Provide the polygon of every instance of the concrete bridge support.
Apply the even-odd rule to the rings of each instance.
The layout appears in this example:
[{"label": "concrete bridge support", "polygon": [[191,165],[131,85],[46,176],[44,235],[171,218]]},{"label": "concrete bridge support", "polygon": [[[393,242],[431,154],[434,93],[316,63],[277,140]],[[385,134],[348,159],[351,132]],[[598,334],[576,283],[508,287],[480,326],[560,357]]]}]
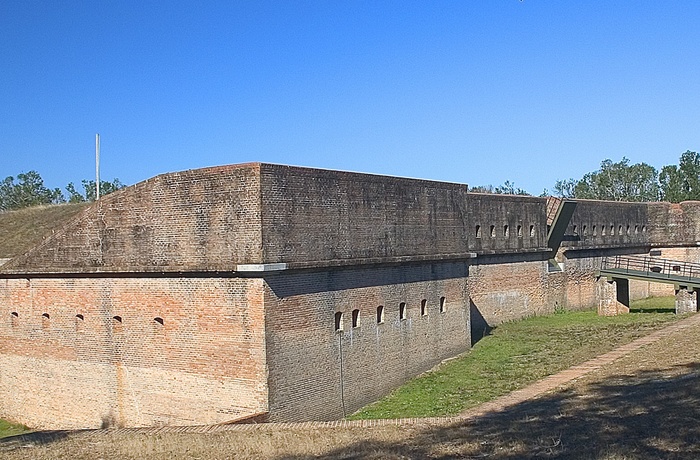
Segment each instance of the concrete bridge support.
[{"label": "concrete bridge support", "polygon": [[682,286],[677,286],[675,290],[675,308],[676,314],[693,313],[698,311],[697,291],[695,289]]},{"label": "concrete bridge support", "polygon": [[621,278],[614,278],[610,279],[606,277],[599,277],[596,283],[596,295],[598,299],[598,314],[602,316],[613,316],[625,313],[629,313],[630,298],[629,291],[629,280]]}]

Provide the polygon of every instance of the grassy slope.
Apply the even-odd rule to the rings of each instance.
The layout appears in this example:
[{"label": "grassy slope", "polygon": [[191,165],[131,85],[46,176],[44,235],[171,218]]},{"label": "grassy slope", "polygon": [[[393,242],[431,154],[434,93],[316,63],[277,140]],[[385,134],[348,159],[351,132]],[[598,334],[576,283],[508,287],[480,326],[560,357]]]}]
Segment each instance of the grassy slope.
[{"label": "grassy slope", "polygon": [[28,429],[26,426],[18,424],[13,424],[4,420],[0,420],[0,438],[21,434],[28,431]]},{"label": "grassy slope", "polygon": [[633,303],[632,308],[645,312],[611,317],[599,317],[595,311],[567,312],[544,317],[534,317],[519,321],[502,324],[493,330],[492,334],[479,341],[471,351],[444,363],[436,369],[415,378],[383,399],[364,408],[348,418],[360,419],[420,417],[456,414],[466,409],[523,387],[528,384],[604,353],[644,335],[676,319],[676,315],[672,313],[674,297],[650,299]]},{"label": "grassy slope", "polygon": [[15,211],[0,212],[0,258],[10,258],[25,252],[38,243],[45,237],[59,228],[80,211],[85,208],[88,204],[80,203],[49,206],[42,206],[27,208]]}]

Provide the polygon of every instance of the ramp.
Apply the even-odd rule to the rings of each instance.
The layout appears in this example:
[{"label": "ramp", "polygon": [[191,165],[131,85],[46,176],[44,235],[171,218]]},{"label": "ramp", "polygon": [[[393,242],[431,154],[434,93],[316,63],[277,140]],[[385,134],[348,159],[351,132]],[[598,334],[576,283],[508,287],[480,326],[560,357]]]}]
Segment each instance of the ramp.
[{"label": "ramp", "polygon": [[598,275],[610,278],[617,278],[659,282],[689,288],[700,289],[700,264],[643,256],[616,256],[604,258]]}]

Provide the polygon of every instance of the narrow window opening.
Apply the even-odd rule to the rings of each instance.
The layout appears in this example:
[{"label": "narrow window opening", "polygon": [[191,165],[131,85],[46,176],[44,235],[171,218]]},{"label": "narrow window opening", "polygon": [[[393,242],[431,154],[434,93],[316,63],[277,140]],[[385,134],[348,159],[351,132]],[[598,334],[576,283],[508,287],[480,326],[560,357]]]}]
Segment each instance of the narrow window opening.
[{"label": "narrow window opening", "polygon": [[549,236],[549,234],[551,230],[551,225],[548,224],[546,228],[547,228],[547,233]]},{"label": "narrow window opening", "polygon": [[523,236],[522,227],[523,226],[519,225],[517,227],[517,236],[518,238],[522,238]]},{"label": "narrow window opening", "polygon": [[495,226],[493,225],[491,225],[490,228],[490,236],[491,238],[495,238],[496,236],[495,230]]},{"label": "narrow window opening", "polygon": [[635,225],[634,229],[634,233],[637,234],[639,233],[639,226],[637,225]]},{"label": "narrow window opening", "polygon": [[587,236],[587,227],[585,224],[583,227],[583,236]]},{"label": "narrow window opening", "polygon": [[610,225],[610,236],[614,236],[615,235],[614,230],[614,225]]},{"label": "narrow window opening", "polygon": [[578,227],[577,225],[573,225],[573,233],[574,235],[578,235]]},{"label": "narrow window opening", "polygon": [[534,237],[535,235],[535,229],[534,225],[530,225],[529,232],[530,237]]},{"label": "narrow window opening", "polygon": [[445,299],[444,295],[443,297],[440,297],[439,304],[439,309],[440,313],[445,313],[446,311]]},{"label": "narrow window opening", "polygon": [[594,225],[592,230],[592,234],[593,236],[597,236],[597,229],[596,225]]},{"label": "narrow window opening", "polygon": [[509,236],[509,227],[508,225],[504,225],[503,230],[503,234],[505,238],[508,238]]},{"label": "narrow window opening", "polygon": [[11,313],[11,327],[17,327],[18,323],[18,313],[14,311],[12,312]]},{"label": "narrow window opening", "polygon": [[352,327],[355,328],[359,327],[360,311],[359,309],[356,309],[352,311]]},{"label": "narrow window opening", "polygon": [[381,305],[377,307],[377,313],[376,318],[377,324],[381,324],[384,323],[384,306],[381,306]]},{"label": "narrow window opening", "polygon": [[606,228],[603,224],[601,227],[601,236],[606,236]]},{"label": "narrow window opening", "polygon": [[406,304],[405,302],[401,302],[399,306],[399,314],[400,320],[403,320],[407,319],[407,313]]},{"label": "narrow window opening", "polygon": [[476,237],[477,238],[482,238],[481,229],[480,225],[476,225],[475,229]]},{"label": "narrow window opening", "polygon": [[122,323],[122,317],[120,316],[113,316],[113,320],[117,323]]},{"label": "narrow window opening", "polygon": [[618,235],[622,235],[624,234],[623,231],[623,226],[621,225],[619,225],[618,230]]},{"label": "narrow window opening", "polygon": [[343,316],[342,312],[336,312],[335,315],[335,330],[336,332],[343,331]]},{"label": "narrow window opening", "polygon": [[645,233],[646,233],[647,229],[648,228],[644,225],[643,227],[642,225],[642,232]]},{"label": "narrow window opening", "polygon": [[164,326],[164,322],[163,318],[159,317],[155,317],[154,320],[154,322],[162,326],[163,324]]},{"label": "narrow window opening", "polygon": [[80,313],[75,315],[75,330],[79,332],[83,330],[83,326],[84,318],[83,314],[80,314]]},{"label": "narrow window opening", "polygon": [[421,302],[420,312],[421,316],[426,316],[427,314],[427,299],[423,299]]}]

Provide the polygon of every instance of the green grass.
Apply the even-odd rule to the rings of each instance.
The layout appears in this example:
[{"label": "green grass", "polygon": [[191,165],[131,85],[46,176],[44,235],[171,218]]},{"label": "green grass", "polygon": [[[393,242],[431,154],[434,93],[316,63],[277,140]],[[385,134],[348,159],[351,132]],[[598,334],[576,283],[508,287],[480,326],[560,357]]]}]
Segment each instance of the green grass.
[{"label": "green grass", "polygon": [[26,432],[30,430],[26,426],[18,424],[14,424],[0,419],[0,438],[21,434]]},{"label": "green grass", "polygon": [[23,253],[42,241],[47,236],[58,229],[88,205],[85,203],[45,206],[38,206],[12,211],[0,212],[0,258],[10,258]]},{"label": "green grass", "polygon": [[362,409],[348,418],[359,419],[422,417],[452,415],[500,396],[555,373],[586,361],[662,327],[678,318],[673,312],[674,297],[646,299],[632,304],[632,310],[640,312],[612,317],[599,317],[595,311],[568,311],[501,324],[488,336],[479,341],[471,350],[455,359],[446,362],[434,370],[416,377],[384,398]]}]

